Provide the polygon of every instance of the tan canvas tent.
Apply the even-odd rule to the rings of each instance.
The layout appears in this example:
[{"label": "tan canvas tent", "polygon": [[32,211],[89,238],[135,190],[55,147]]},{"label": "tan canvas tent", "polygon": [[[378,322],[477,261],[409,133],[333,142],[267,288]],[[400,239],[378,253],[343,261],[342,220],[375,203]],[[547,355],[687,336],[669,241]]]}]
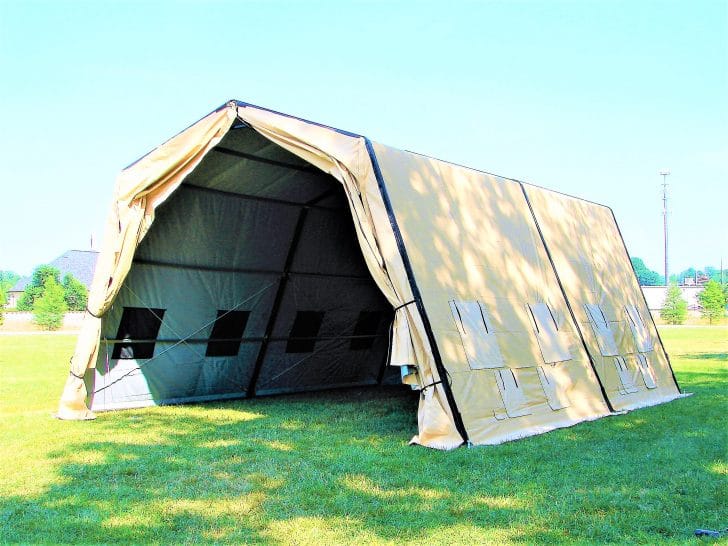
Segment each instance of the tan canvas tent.
[{"label": "tan canvas tent", "polygon": [[610,208],[526,184],[381,145],[357,135],[232,100],[125,169],[119,177],[85,318],[57,415],[64,419],[93,419],[93,411],[401,381],[421,391],[416,443],[442,449],[468,445],[493,444],[680,397],[667,355],[646,306]]}]

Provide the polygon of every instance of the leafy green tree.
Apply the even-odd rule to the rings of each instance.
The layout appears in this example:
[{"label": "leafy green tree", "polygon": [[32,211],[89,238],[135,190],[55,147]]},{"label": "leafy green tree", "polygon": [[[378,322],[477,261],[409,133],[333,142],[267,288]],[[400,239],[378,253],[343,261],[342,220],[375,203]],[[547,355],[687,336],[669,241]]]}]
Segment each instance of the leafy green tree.
[{"label": "leafy green tree", "polygon": [[660,316],[669,324],[678,325],[683,324],[687,316],[687,302],[683,299],[681,289],[675,284],[671,284],[668,289],[663,307],[660,312]]},{"label": "leafy green tree", "polygon": [[0,271],[0,292],[6,294],[8,290],[10,290],[20,278],[21,276],[11,271]]},{"label": "leafy green tree", "polygon": [[4,318],[4,307],[7,302],[7,293],[15,284],[20,277],[19,275],[11,271],[0,271],[0,326],[3,322]]},{"label": "leafy green tree", "polygon": [[73,274],[68,273],[63,277],[63,283],[64,297],[69,310],[74,311],[82,311],[86,309],[88,296],[86,286],[72,275]]},{"label": "leafy green tree", "polygon": [[[678,284],[684,284],[686,278],[695,279],[697,272],[694,268],[691,267],[687,269],[680,272],[675,279]],[[671,274],[671,281],[673,276]]]},{"label": "leafy green tree", "polygon": [[53,276],[48,276],[43,287],[43,294],[38,298],[34,302],[33,308],[34,320],[40,326],[48,330],[56,330],[62,325],[64,313],[68,310],[64,296],[63,287],[57,283]]},{"label": "leafy green tree", "polygon": [[710,325],[715,320],[725,316],[726,297],[726,293],[718,282],[711,280],[705,284],[704,288],[697,296],[701,306],[701,313],[704,318],[708,318]]},{"label": "leafy green tree", "polygon": [[664,280],[663,277],[656,272],[651,270],[646,266],[641,258],[633,257],[631,259],[633,268],[638,279],[639,284],[642,286],[655,286],[663,284]]},{"label": "leafy green tree", "polygon": [[49,265],[41,265],[34,270],[31,281],[26,288],[17,305],[18,310],[23,311],[30,311],[33,309],[35,300],[41,297],[44,292],[46,280],[52,277],[56,284],[60,284],[60,273],[58,269]]}]

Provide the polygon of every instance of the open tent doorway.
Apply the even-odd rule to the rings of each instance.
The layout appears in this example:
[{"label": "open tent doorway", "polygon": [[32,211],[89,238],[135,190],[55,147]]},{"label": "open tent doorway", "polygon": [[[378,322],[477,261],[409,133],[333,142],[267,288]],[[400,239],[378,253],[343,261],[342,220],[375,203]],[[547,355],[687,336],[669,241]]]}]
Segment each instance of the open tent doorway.
[{"label": "open tent doorway", "polygon": [[399,368],[387,366],[393,310],[373,280],[362,255],[346,195],[340,182],[264,137],[244,123],[237,122],[156,212],[155,222],[135,251],[133,264],[113,304],[102,320],[100,349],[103,365],[96,365],[95,373],[85,375],[94,410],[242,397],[351,386],[399,383]]}]

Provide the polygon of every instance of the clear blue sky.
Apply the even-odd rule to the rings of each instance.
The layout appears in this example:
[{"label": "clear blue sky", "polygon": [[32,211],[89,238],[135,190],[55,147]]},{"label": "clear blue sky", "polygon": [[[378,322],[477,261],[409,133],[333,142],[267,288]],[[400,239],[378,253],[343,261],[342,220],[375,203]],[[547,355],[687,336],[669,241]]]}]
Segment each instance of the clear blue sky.
[{"label": "clear blue sky", "polygon": [[87,248],[91,232],[99,239],[117,171],[231,97],[364,134],[375,140],[601,202],[613,207],[632,255],[642,257],[651,268],[662,272],[661,168],[670,168],[670,272],[728,261],[728,1],[524,1],[407,3],[403,2],[196,2],[0,1],[0,188],[0,268],[24,274],[71,248]]}]

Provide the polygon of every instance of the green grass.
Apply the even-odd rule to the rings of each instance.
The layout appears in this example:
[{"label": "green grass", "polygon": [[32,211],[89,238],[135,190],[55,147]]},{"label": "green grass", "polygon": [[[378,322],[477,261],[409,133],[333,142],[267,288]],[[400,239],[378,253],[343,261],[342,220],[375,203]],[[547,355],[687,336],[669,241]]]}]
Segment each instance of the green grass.
[{"label": "green grass", "polygon": [[691,536],[695,528],[728,528],[727,491],[728,328],[684,328],[662,329],[680,383],[693,397],[499,446],[443,452],[406,445],[416,428],[416,394],[398,390],[356,390],[108,413],[91,422],[60,422],[51,418],[66,375],[74,337],[54,335],[0,336],[0,542],[93,543],[133,542],[146,543],[207,542],[293,544],[431,543],[442,544],[575,543],[699,543]]}]

